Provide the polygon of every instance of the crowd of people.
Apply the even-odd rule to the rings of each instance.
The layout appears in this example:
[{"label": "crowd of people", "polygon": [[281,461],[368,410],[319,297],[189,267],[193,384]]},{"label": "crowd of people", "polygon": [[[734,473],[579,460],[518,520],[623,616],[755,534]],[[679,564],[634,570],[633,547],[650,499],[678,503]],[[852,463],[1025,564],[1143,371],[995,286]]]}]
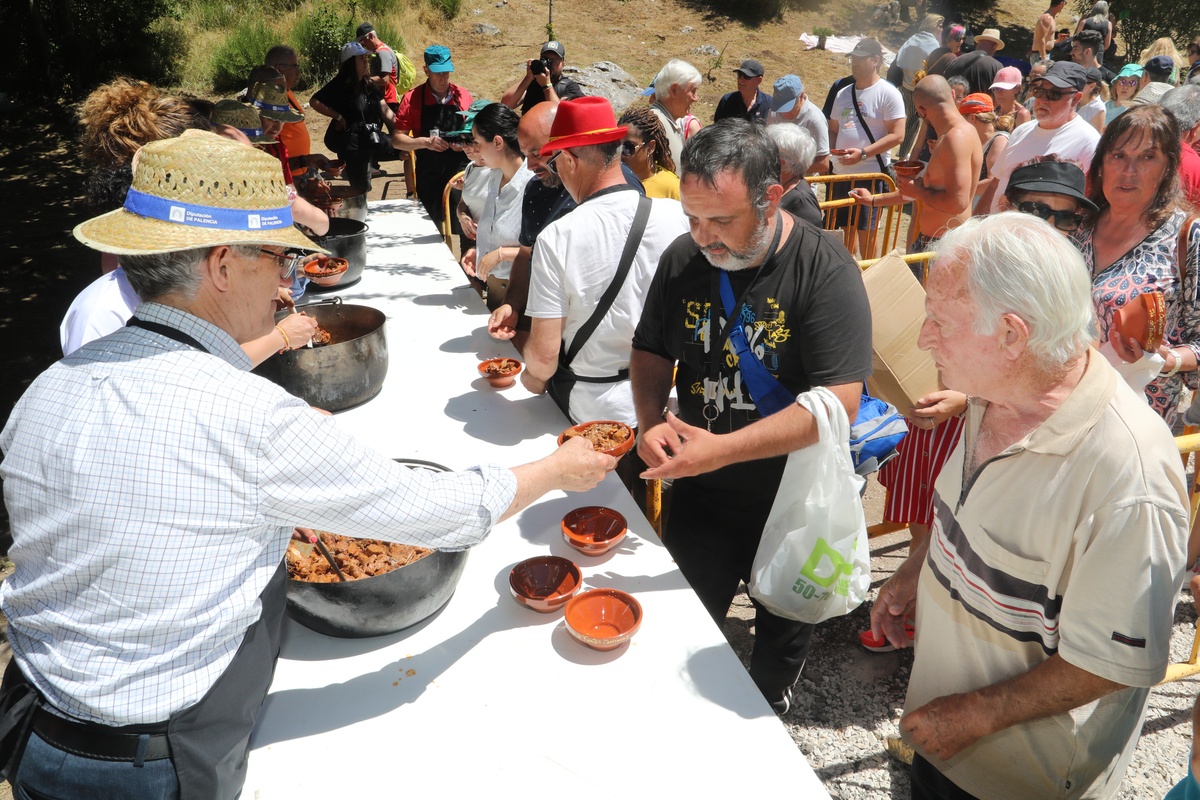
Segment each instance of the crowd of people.
[{"label": "crowd of people", "polygon": [[[1028,61],[1005,57],[1003,36],[923,14],[887,71],[883,45],[865,37],[849,51],[849,71],[816,106],[798,73],[768,79],[762,62],[743,60],[709,125],[692,113],[702,74],[680,58],[664,63],[640,101],[621,114],[566,75],[564,43],[548,40],[496,103],[477,98],[455,81],[451,50],[435,44],[422,51],[424,82],[405,87],[406,62],[365,22],[341,49],[339,73],[311,96],[310,111],[330,118],[324,141],[355,188],[369,188],[382,163],[414,151],[416,196],[435,223],[443,222],[443,191],[461,171],[449,222],[461,238],[461,266],[487,298],[489,334],[514,343],[526,362],[521,384],[552,399],[570,420],[617,419],[638,429],[638,447],[618,464],[577,438],[539,464],[419,477],[349,439],[332,420],[245,371],[277,350],[304,346],[315,325],[301,313],[276,324],[270,311],[304,301],[297,267],[329,220],[294,190],[331,162],[313,150],[295,87],[300,65],[293,47],[272,47],[236,101],[186,101],[126,78],[101,88],[83,105],[83,151],[94,167],[88,195],[102,215],[76,228],[76,238],[104,254],[105,274],[76,299],[62,325],[64,359],[32,384],[0,436],[17,571],[1,591],[15,659],[4,677],[0,733],[32,731],[7,773],[29,796],[83,796],[102,783],[149,797],[235,796],[244,776],[248,739],[278,653],[282,552],[297,523],[363,534],[404,530],[415,545],[465,547],[549,489],[586,490],[615,467],[630,486],[637,477],[672,481],[663,542],[718,625],[751,566],[789,454],[817,441],[817,423],[795,396],[825,386],[854,420],[872,364],[870,306],[854,253],[867,257],[885,206],[911,209],[907,252],[933,256],[913,268],[927,295],[919,346],[931,352],[945,387],[903,410],[911,430],[879,477],[889,490],[885,518],[911,528],[910,557],[880,591],[861,643],[872,649],[917,648],[901,729],[913,747],[914,798],[1109,797],[1116,791],[1139,735],[1149,690],[1165,673],[1176,593],[1200,549],[1189,537],[1187,487],[1171,433],[1195,417],[1184,399],[1200,380],[1200,37],[1181,54],[1165,39],[1119,67],[1105,1],[1070,32],[1058,31],[1059,0],[1035,21]],[[750,675],[773,710],[788,713],[815,626],[782,617],[756,603]],[[1162,342],[1152,344],[1117,321],[1148,296],[1161,296]],[[170,570],[161,591],[142,591],[134,565],[201,562],[207,568]],[[354,510],[305,488],[329,474],[356,485]],[[144,505],[165,479],[177,490],[133,521],[93,510]],[[213,562],[197,529],[240,542]],[[148,439],[162,445],[148,469],[134,443]],[[912,160],[919,175],[895,175],[895,162]],[[826,196],[806,178],[834,175]]]}]

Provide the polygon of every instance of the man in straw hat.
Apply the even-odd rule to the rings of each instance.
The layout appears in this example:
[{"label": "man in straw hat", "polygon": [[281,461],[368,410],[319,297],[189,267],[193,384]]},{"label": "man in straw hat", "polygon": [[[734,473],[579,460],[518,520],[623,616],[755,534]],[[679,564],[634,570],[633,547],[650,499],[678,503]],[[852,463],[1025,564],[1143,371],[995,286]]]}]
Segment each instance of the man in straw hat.
[{"label": "man in straw hat", "polygon": [[23,754],[3,765],[19,796],[233,798],[245,778],[249,737],[269,685],[278,651],[285,594],[284,553],[295,523],[362,536],[402,531],[405,543],[456,550],[477,544],[497,522],[551,489],[585,490],[596,484],[615,460],[572,441],[542,461],[510,470],[489,466],[442,475],[406,469],[366,447],[294,396],[251,373],[239,343],[272,330],[275,292],[289,281],[301,254],[318,249],[293,228],[279,164],[268,155],[208,133],[197,134],[148,144],[139,152],[126,207],[78,225],[74,235],[92,248],[120,253],[132,284],[144,301],[129,326],[78,350],[43,373],[17,404],[0,438],[4,487],[19,567],[0,592],[14,657],[4,677],[0,734],[30,732]]},{"label": "man in straw hat", "polygon": [[635,425],[636,419],[628,376],[630,344],[649,284],[664,248],[688,229],[678,201],[645,198],[626,182],[621,166],[622,140],[628,128],[618,125],[607,98],[586,97],[560,103],[546,144],[541,150],[549,170],[557,175],[579,207],[540,231],[533,251],[527,313],[532,318],[531,331],[524,353],[528,363],[521,382],[533,393],[548,392],[573,423],[593,419],[612,419]]},{"label": "man in straw hat", "polygon": [[[783,472],[786,454],[817,442],[815,419],[795,401],[796,394],[821,385],[831,390],[843,404],[851,422],[857,413],[864,379],[871,373],[870,309],[859,269],[847,252],[816,229],[778,210],[782,192],[778,147],[762,127],[740,120],[723,120],[696,133],[685,146],[681,172],[682,205],[691,224],[689,236],[681,237],[663,253],[634,337],[631,371],[640,432],[638,452],[651,468],[642,478],[675,478],[664,543],[714,620],[721,625],[741,580],[746,581]],[[756,603],[755,638],[749,673],[776,713],[786,714],[809,647],[813,626],[779,617]],[[678,415],[663,412],[673,383],[678,397]]]}]

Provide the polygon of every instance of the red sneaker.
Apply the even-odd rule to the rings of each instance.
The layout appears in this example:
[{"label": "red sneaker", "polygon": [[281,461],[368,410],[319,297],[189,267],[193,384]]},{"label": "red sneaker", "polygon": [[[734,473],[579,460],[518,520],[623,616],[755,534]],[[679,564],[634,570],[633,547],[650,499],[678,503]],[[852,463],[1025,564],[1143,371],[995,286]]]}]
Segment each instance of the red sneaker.
[{"label": "red sneaker", "polygon": [[[874,652],[889,652],[898,649],[892,644],[882,635],[877,637],[870,629],[859,633],[860,644],[868,650]],[[905,623],[905,631],[911,640],[915,633],[915,629],[912,624]]]}]

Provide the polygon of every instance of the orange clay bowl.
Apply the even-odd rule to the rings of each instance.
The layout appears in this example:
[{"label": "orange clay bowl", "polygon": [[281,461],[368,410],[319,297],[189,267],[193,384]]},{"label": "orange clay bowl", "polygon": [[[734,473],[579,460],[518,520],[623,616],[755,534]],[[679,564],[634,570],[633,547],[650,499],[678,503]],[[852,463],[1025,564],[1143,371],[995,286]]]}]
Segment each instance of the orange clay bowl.
[{"label": "orange clay bowl", "polygon": [[916,177],[923,170],[925,165],[922,162],[913,160],[908,160],[895,163],[893,167],[897,175],[908,178]]},{"label": "orange clay bowl", "polygon": [[[513,385],[523,366],[519,360],[510,358],[492,358],[479,363],[478,371],[494,388],[505,388]],[[494,368],[489,371],[489,367]]]},{"label": "orange clay bowl", "polygon": [[602,506],[584,506],[568,512],[562,519],[561,528],[564,540],[578,551],[589,556],[597,556],[602,555],[618,545],[627,535],[627,521],[618,511]]},{"label": "orange clay bowl", "polygon": [[843,156],[848,154],[849,150],[847,149],[831,149],[829,152],[831,156]]},{"label": "orange clay bowl", "polygon": [[632,428],[626,424],[612,420],[593,420],[573,426],[559,435],[558,442],[560,446],[564,444],[571,432],[580,433],[590,426],[600,424],[608,424],[621,426],[627,430],[628,434],[627,438],[618,446],[600,451],[618,459],[631,450],[636,439]]},{"label": "orange clay bowl", "polygon": [[527,559],[517,564],[510,572],[509,581],[510,592],[517,603],[538,613],[551,613],[561,609],[579,592],[582,582],[581,572],[578,566],[568,559],[556,556],[546,555]]},{"label": "orange clay bowl", "polygon": [[565,621],[569,634],[578,641],[594,650],[607,651],[615,649],[628,642],[639,629],[644,614],[637,600],[627,593],[614,589],[605,588],[586,591],[573,598],[566,606]]},{"label": "orange clay bowl", "polygon": [[304,265],[304,277],[311,281],[319,286],[328,287],[333,286],[340,282],[344,273],[348,270],[349,265],[346,259],[322,256]]}]

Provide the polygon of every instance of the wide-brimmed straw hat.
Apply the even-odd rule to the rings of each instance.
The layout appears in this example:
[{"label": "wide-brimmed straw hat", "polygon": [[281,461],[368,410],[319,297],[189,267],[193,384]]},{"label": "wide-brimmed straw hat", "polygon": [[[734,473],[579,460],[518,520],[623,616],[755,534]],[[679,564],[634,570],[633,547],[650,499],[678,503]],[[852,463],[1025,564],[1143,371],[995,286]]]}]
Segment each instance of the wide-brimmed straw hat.
[{"label": "wide-brimmed straw hat", "polygon": [[989,28],[974,37],[976,42],[985,41],[995,43],[997,51],[1004,49],[1005,45],[997,28]]},{"label": "wide-brimmed straw hat", "polygon": [[214,125],[223,125],[238,129],[254,144],[270,144],[276,141],[275,137],[265,135],[258,110],[239,101],[230,99],[219,101],[214,105],[211,120]]},{"label": "wide-brimmed straw hat", "polygon": [[255,88],[253,96],[249,98],[250,105],[254,107],[261,115],[270,119],[285,122],[299,122],[305,119],[304,115],[291,107],[285,90],[274,84],[268,83],[260,83]]},{"label": "wide-brimmed straw hat", "polygon": [[628,130],[628,126],[618,126],[612,107],[607,99],[599,96],[588,96],[560,102],[552,125],[549,140],[540,152],[545,155],[567,148],[602,144],[622,139]]},{"label": "wide-brimmed straw hat", "polygon": [[123,207],[80,224],[72,232],[79,241],[96,250],[122,255],[146,255],[228,244],[268,244],[326,253],[293,226],[290,202],[279,159],[257,149],[207,132],[187,130],[180,137],[148,143],[136,153],[132,165],[133,181]]}]

